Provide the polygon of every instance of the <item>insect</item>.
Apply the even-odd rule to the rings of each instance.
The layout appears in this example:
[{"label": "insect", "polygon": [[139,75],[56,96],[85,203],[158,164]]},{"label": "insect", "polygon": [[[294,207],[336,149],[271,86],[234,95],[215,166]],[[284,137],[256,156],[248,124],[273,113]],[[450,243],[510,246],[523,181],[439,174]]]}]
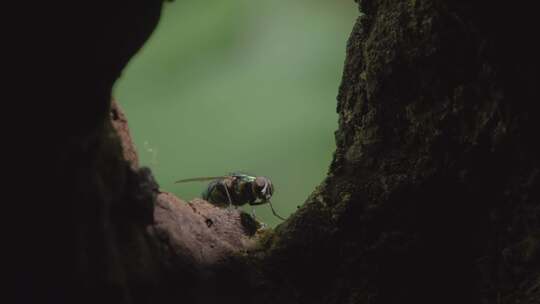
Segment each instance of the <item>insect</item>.
[{"label": "insect", "polygon": [[[272,197],[274,190],[273,184],[269,178],[261,176],[254,176],[242,173],[233,173],[223,176],[203,177],[184,179],[174,182],[179,183],[199,181],[210,181],[206,189],[202,194],[202,198],[213,204],[221,207],[232,206],[242,206],[246,204],[253,206],[266,204],[270,205],[273,215],[282,220],[286,220],[276,213],[271,203],[270,198]],[[254,208],[253,213],[254,216]]]}]

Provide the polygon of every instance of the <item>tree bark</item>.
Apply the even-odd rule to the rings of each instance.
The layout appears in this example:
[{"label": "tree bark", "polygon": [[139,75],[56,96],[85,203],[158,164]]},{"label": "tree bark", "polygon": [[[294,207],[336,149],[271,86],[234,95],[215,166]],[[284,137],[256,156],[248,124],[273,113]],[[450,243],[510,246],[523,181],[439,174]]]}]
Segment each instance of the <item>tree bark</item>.
[{"label": "tree bark", "polygon": [[[8,240],[14,292],[18,302],[93,303],[163,303],[167,302],[204,303],[536,303],[540,302],[540,145],[538,141],[538,51],[531,32],[539,26],[532,4],[501,4],[459,1],[415,0],[364,0],[359,3],[361,12],[348,41],[343,78],[338,97],[339,128],[336,133],[337,147],[328,175],[297,212],[273,231],[256,232],[248,217],[198,201],[188,203],[160,190],[149,169],[139,167],[124,116],[117,104],[110,104],[112,85],[129,59],[137,51],[156,25],[161,7],[161,0],[92,4],[93,19],[74,19],[71,26],[89,33],[75,43],[63,41],[52,48],[58,52],[69,44],[74,61],[58,56],[59,76],[42,77],[49,90],[24,96],[24,107],[33,109],[25,121],[31,131],[16,131],[16,147],[22,152],[11,156],[17,166],[11,175],[10,192],[15,194],[9,209],[18,228]],[[20,181],[30,177],[37,182],[29,192]],[[74,102],[69,98],[74,91],[83,98]]]},{"label": "tree bark", "polygon": [[237,302],[302,303],[534,303],[540,301],[540,224],[539,220],[540,148],[535,129],[539,131],[537,101],[539,96],[537,87],[538,49],[530,39],[530,31],[538,21],[521,7],[493,4],[487,8],[483,2],[470,3],[442,1],[360,1],[360,7],[363,14],[358,20],[349,39],[343,77],[338,97],[339,128],[336,133],[337,149],[327,178],[310,196],[304,206],[262,243],[260,248],[240,263],[248,274],[243,282],[252,292]]}]

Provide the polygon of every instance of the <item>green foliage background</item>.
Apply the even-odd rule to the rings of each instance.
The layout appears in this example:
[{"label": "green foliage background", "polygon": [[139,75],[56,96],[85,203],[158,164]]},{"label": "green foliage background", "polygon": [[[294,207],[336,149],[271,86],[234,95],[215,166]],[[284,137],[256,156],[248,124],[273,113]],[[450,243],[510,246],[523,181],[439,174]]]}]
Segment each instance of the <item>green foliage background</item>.
[{"label": "green foliage background", "polygon": [[[178,0],[165,5],[161,21],[156,31],[145,46],[131,62],[116,86],[114,95],[126,112],[142,164],[152,168],[161,188],[187,200],[200,196],[204,183],[174,184],[174,180],[192,177],[221,175],[233,171],[241,171],[270,177],[276,186],[273,202],[275,209],[284,216],[293,212],[322,180],[326,174],[335,146],[333,134],[337,127],[336,98],[345,54],[346,41],[358,12],[352,0],[276,0],[272,1],[250,0]],[[281,221],[273,217],[267,206],[259,206],[256,210],[259,219],[273,227]]]}]

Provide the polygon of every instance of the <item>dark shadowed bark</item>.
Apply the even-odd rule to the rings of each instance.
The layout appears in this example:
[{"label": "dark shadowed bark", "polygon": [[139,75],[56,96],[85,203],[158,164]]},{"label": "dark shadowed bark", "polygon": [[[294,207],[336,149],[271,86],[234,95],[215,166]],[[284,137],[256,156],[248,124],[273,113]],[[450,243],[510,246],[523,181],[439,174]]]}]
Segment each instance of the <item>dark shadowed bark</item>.
[{"label": "dark shadowed bark", "polygon": [[13,111],[20,123],[11,125],[13,155],[7,158],[13,165],[7,214],[14,223],[6,244],[12,289],[19,303],[163,303],[167,302],[200,303],[540,303],[540,145],[538,139],[538,50],[533,33],[539,25],[531,4],[423,0],[405,1],[360,0],[361,15],[354,26],[348,43],[343,78],[338,97],[339,128],[336,132],[337,149],[326,179],[313,192],[302,207],[273,231],[256,231],[247,216],[200,201],[186,202],[160,191],[149,169],[139,167],[124,115],[116,103],[111,103],[111,89],[126,63],[148,37],[158,21],[161,4],[159,0],[138,0],[87,4],[92,18],[76,18],[76,12],[62,16],[79,35],[71,36],[64,27],[35,29],[53,41],[48,44],[35,42],[52,54],[39,78],[26,80],[35,90],[21,91],[22,107]]},{"label": "dark shadowed bark", "polygon": [[[327,178],[293,217],[281,226],[252,258],[254,265],[263,264],[260,274],[263,278],[269,277],[272,290],[292,289],[284,298],[292,303],[506,303],[539,301],[540,268],[539,233],[540,147],[537,134],[538,68],[537,50],[529,35],[535,19],[519,7],[436,1],[361,1],[362,15],[356,23],[348,43],[344,74],[338,97],[339,128],[336,133],[337,149]],[[522,18],[502,21],[510,15]]]}]

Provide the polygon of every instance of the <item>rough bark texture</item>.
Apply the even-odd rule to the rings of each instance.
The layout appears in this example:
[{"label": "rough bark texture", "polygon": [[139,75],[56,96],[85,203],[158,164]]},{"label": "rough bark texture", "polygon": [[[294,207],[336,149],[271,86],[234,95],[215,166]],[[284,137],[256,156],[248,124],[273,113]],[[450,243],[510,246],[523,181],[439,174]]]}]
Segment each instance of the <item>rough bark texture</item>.
[{"label": "rough bark texture", "polygon": [[98,1],[73,6],[70,12],[58,11],[55,4],[40,12],[48,20],[33,19],[39,26],[33,27],[28,39],[38,51],[17,61],[21,71],[30,71],[21,84],[30,86],[18,91],[20,100],[9,103],[16,108],[7,112],[18,120],[3,130],[15,136],[6,138],[11,153],[7,156],[9,180],[5,197],[8,237],[6,241],[8,289],[16,303],[157,303],[183,299],[188,302],[211,298],[211,285],[204,291],[200,282],[212,282],[213,271],[206,265],[217,264],[221,257],[250,247],[256,224],[237,211],[224,210],[202,202],[186,203],[169,194],[162,193],[148,168],[139,168],[136,152],[130,137],[126,119],[119,106],[111,100],[112,87],[127,62],[140,47],[156,26],[161,10],[161,0]]},{"label": "rough bark texture", "polygon": [[126,116],[118,103],[114,100],[112,100],[111,103],[110,117],[112,125],[116,132],[120,140],[121,148],[122,148],[123,158],[130,164],[133,169],[137,169],[139,167],[139,163],[137,151],[132,139],[128,125],[128,121]]},{"label": "rough bark texture", "polygon": [[[538,140],[538,51],[532,33],[539,25],[531,3],[503,5],[478,1],[395,0],[365,0],[360,3],[362,13],[349,38],[342,84],[338,95],[339,128],[336,133],[337,149],[327,177],[296,213],[274,230],[258,234],[258,245],[253,245],[254,223],[237,212],[216,208],[202,201],[186,203],[160,190],[149,169],[138,167],[136,153],[129,136],[125,117],[117,105],[109,106],[112,86],[122,69],[152,31],[159,17],[161,0],[136,0],[87,4],[92,18],[80,18],[75,14],[59,17],[84,35],[70,36],[67,32],[40,28],[54,43],[50,44],[59,76],[48,75],[35,82],[36,87],[46,84],[37,97],[29,95],[32,90],[22,91],[25,109],[9,113],[22,113],[29,130],[17,130],[12,146],[18,151],[8,159],[16,165],[8,189],[16,197],[7,204],[15,228],[6,241],[12,290],[19,303],[163,303],[167,302],[204,303],[540,303],[540,146]],[[26,180],[35,181],[28,192]]]},{"label": "rough bark texture", "polygon": [[539,22],[525,8],[508,5],[446,1],[366,1],[359,3],[363,14],[358,20],[349,39],[343,79],[338,98],[339,128],[336,134],[337,147],[328,177],[293,217],[283,224],[252,259],[250,268],[258,270],[265,283],[263,299],[274,302],[309,303],[538,303],[540,299],[540,179],[538,129],[538,49],[530,40],[530,29]]}]

